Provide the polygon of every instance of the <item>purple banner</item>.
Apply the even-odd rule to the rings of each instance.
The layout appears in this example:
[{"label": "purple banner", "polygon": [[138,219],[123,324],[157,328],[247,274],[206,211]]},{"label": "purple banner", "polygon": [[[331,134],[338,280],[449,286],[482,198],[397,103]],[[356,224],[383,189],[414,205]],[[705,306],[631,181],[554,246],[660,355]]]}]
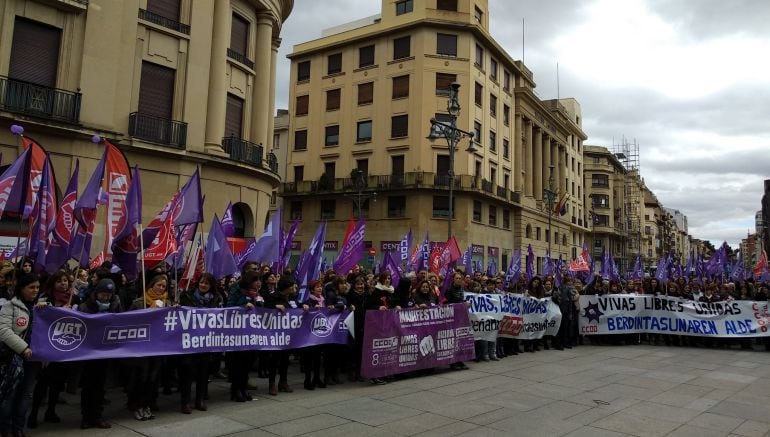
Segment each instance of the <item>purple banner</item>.
[{"label": "purple banner", "polygon": [[441,366],[475,358],[473,330],[471,329],[467,305],[463,304],[454,304],[423,309],[376,311],[367,311],[365,322],[362,368],[360,373],[367,378],[374,378]]},{"label": "purple banner", "polygon": [[242,308],[198,309],[184,307],[141,310],[115,314],[87,314],[68,309],[49,307],[36,311],[30,343],[34,361],[71,361],[97,359],[232,351],[237,350],[284,350],[331,343],[346,344],[348,340],[348,326],[345,321],[351,313],[324,309],[305,312],[300,309],[291,309],[283,313],[276,310],[260,308],[248,310]]}]

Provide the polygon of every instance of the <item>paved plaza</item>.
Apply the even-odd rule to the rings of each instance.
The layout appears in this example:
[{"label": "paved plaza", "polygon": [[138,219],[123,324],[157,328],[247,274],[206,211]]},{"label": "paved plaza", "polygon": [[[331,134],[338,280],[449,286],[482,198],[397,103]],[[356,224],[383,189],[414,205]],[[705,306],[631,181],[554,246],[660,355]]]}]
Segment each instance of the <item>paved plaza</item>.
[{"label": "paved plaza", "polygon": [[227,384],[221,381],[212,382],[209,411],[183,415],[178,412],[178,394],[159,397],[161,410],[154,421],[136,422],[124,407],[125,397],[118,389],[108,392],[112,403],[104,414],[114,427],[110,430],[79,430],[79,399],[67,394],[68,403],[57,409],[65,422],[59,425],[43,423],[32,435],[145,436],[363,436],[370,437],[399,435],[440,436],[629,436],[761,436],[770,434],[770,352],[751,351],[655,346],[582,346],[569,351],[544,351],[506,358],[498,362],[469,363],[470,371],[440,371],[432,376],[404,379],[380,387],[364,383],[350,383],[312,391],[303,390],[297,364],[292,362],[290,380],[295,392],[274,397],[266,395],[266,380],[252,379],[260,385],[254,402],[236,403],[228,401]]}]

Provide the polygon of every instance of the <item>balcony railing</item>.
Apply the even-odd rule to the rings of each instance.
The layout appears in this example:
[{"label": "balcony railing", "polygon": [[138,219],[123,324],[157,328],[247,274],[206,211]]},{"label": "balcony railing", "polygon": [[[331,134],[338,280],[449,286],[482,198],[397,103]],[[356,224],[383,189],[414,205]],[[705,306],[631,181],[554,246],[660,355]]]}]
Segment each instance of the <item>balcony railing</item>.
[{"label": "balcony railing", "polygon": [[490,181],[486,180],[482,180],[481,183],[481,187],[482,191],[489,193],[493,193],[493,183]]},{"label": "balcony railing", "polygon": [[82,93],[58,89],[0,76],[0,109],[16,113],[74,124],[78,124]]},{"label": "balcony railing", "polygon": [[378,187],[383,188],[392,188],[403,187],[405,179],[404,174],[394,174],[390,175],[385,175],[377,176],[377,183]]},{"label": "balcony railing", "polygon": [[190,26],[149,11],[144,9],[139,9],[138,18],[150,22],[175,31],[188,35],[190,34]]},{"label": "balcony railing", "polygon": [[136,112],[129,114],[129,135],[133,137],[157,143],[168,145],[180,149],[184,149],[186,145],[187,123],[163,118]]},{"label": "balcony railing", "polygon": [[254,62],[246,57],[246,55],[240,53],[228,47],[227,52],[228,57],[246,66],[251,69],[255,68],[254,67]]},{"label": "balcony railing", "polygon": [[499,197],[508,198],[508,192],[509,190],[504,187],[502,187],[498,186],[496,190],[498,198]]},{"label": "balcony railing", "polygon": [[[449,188],[450,184],[450,177],[447,175],[434,175],[434,186],[438,187],[442,187]],[[454,188],[460,189],[460,179],[455,176],[454,183]]]},{"label": "balcony railing", "polygon": [[228,153],[231,159],[265,169],[277,174],[278,166],[277,159],[273,153],[268,153],[266,159],[264,156],[264,150],[262,145],[255,144],[245,140],[232,136],[223,138],[222,142],[222,146],[225,152]]}]

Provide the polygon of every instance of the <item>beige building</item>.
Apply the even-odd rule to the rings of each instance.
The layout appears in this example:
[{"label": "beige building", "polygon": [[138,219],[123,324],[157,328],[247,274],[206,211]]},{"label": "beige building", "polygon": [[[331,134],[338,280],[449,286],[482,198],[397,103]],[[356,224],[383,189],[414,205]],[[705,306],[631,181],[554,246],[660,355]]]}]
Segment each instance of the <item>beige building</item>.
[{"label": "beige building", "polygon": [[[378,255],[411,228],[418,242],[428,230],[432,241],[444,242],[447,238],[449,171],[455,171],[453,231],[463,249],[473,244],[474,259],[487,263],[494,258],[500,267],[508,262],[513,250],[532,244],[539,258],[543,256],[552,232],[552,256],[573,257],[583,241],[582,146],[586,136],[582,131],[580,105],[573,99],[542,101],[535,95],[532,71],[511,57],[490,34],[487,1],[454,0],[402,1],[383,0],[381,14],[324,31],[321,38],[296,45],[291,54],[291,84],[289,106],[290,147],[286,180],[281,191],[288,219],[302,218],[296,250],[305,249],[318,222],[327,220],[327,256],[335,257],[348,220],[359,211],[368,218],[367,238]],[[475,134],[473,151],[465,138],[457,146],[452,170],[448,145],[444,138],[429,138],[431,118],[446,122],[448,89],[453,82],[459,83],[460,112],[456,127]],[[550,229],[542,191],[549,186],[549,165],[553,165],[553,192],[569,194],[565,215],[553,215]]]},{"label": "beige building", "polygon": [[588,216],[590,223],[592,254],[599,264],[601,260],[599,257],[603,249],[610,252],[615,259],[622,271],[623,266],[628,260],[624,251],[625,243],[628,235],[624,228],[623,206],[625,201],[623,188],[628,175],[625,169],[618,159],[605,147],[586,145],[584,152],[586,197],[588,204]]},{"label": "beige building", "polygon": [[644,192],[644,220],[643,241],[642,245],[643,251],[644,263],[646,267],[651,267],[657,265],[657,260],[661,257],[663,252],[661,226],[663,214],[661,206],[656,196],[647,188]]},{"label": "beige building", "polygon": [[[20,124],[50,152],[60,189],[65,187],[76,160],[80,160],[79,190],[83,189],[104,149],[89,142],[94,133],[114,141],[125,153],[131,165],[140,165],[143,188],[143,223],[147,223],[197,168],[201,170],[206,220],[223,211],[229,201],[237,204],[234,213],[239,236],[253,236],[255,226],[261,230],[268,212],[271,195],[280,183],[275,155],[269,153],[273,128],[275,70],[281,26],[293,8],[293,0],[59,0],[6,0],[0,3],[0,148],[6,165],[19,154],[19,146],[8,130],[10,123]],[[103,238],[103,223],[98,222],[96,242]]]}]

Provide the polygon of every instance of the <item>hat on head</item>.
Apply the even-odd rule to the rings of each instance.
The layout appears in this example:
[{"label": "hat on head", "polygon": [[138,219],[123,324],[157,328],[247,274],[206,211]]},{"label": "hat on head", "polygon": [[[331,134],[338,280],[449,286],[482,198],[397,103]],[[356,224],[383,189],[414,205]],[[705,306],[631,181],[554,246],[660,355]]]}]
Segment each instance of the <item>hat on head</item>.
[{"label": "hat on head", "polygon": [[103,292],[114,293],[116,288],[114,282],[110,279],[101,279],[96,285],[92,293],[98,293]]}]

